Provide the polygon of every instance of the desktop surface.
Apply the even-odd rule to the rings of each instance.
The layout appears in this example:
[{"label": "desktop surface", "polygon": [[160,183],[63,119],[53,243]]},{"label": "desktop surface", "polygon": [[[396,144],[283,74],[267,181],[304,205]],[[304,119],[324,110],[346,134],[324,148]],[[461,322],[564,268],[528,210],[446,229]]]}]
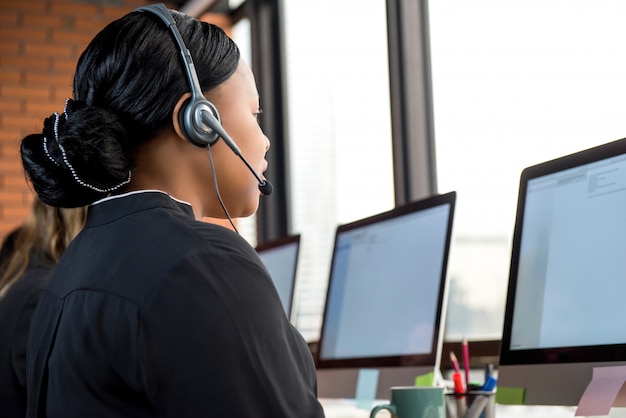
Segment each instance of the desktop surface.
[{"label": "desktop surface", "polygon": [[[577,408],[564,406],[538,406],[516,405],[503,405],[495,404],[495,414],[496,418],[573,418]],[[326,418],[369,418],[371,408],[379,404],[388,403],[388,400],[380,400],[372,401],[370,406],[361,406],[357,407],[357,402],[353,399],[339,399],[319,398],[325,413]],[[626,418],[626,408],[613,408],[605,418]],[[391,414],[386,411],[382,411],[376,415],[376,418],[391,418]],[[579,418],[587,418],[583,416]]]}]

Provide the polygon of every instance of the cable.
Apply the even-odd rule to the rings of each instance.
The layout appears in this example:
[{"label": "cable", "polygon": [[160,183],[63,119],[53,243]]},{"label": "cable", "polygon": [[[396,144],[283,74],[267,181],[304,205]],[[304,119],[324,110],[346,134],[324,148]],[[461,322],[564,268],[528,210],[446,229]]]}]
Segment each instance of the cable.
[{"label": "cable", "polygon": [[237,234],[240,234],[236,227],[230,215],[223,202],[219,189],[216,177],[216,174],[209,145],[207,144],[206,148],[208,153],[208,157],[210,162],[214,184],[215,190],[220,204],[232,227]]}]

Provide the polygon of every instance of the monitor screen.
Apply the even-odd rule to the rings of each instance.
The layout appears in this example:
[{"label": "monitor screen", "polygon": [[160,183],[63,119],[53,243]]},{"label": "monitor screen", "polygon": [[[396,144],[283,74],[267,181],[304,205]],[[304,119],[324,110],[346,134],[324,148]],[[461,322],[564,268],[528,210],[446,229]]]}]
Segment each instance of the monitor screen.
[{"label": "monitor screen", "polygon": [[282,238],[261,244],[256,247],[257,253],[268,270],[277,290],[284,309],[288,317],[291,318],[293,302],[300,242],[300,234],[282,237]]},{"label": "monitor screen", "polygon": [[499,386],[523,390],[525,404],[552,405],[577,405],[592,376],[593,366],[626,364],[626,334],[620,320],[626,312],[624,301],[626,290],[626,148],[626,140],[620,140],[530,167],[522,171],[512,250],[511,264],[499,372]]},{"label": "monitor screen", "polygon": [[[452,192],[426,199],[396,208],[390,211],[338,227],[336,233],[323,322],[317,356],[319,396],[325,396],[329,379],[322,378],[321,369],[352,369],[365,368],[404,369],[407,378],[379,375],[379,394],[388,395],[389,386],[414,383],[416,374],[432,372],[438,367],[442,331],[440,327],[444,301],[447,264],[456,194]],[[344,397],[350,397],[353,388],[348,388]]]}]

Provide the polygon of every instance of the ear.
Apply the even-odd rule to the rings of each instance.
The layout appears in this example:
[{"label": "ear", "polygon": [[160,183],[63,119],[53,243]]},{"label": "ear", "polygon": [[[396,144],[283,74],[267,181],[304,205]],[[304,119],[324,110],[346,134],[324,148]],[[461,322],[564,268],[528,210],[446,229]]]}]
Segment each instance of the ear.
[{"label": "ear", "polygon": [[191,93],[187,92],[180,97],[175,106],[172,113],[172,121],[174,129],[177,135],[182,139],[187,140],[180,125],[180,121],[179,114],[181,110],[183,103],[191,97]]}]

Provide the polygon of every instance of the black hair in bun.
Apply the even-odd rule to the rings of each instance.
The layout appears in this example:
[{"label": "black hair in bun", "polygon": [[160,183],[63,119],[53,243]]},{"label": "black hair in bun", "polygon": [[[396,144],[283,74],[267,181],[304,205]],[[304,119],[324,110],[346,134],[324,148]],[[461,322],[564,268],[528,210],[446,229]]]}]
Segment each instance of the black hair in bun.
[{"label": "black hair in bun", "polygon": [[[41,200],[50,205],[60,207],[76,207],[86,205],[110,194],[122,191],[131,179],[135,153],[138,147],[152,138],[170,124],[175,104],[183,94],[190,91],[180,52],[168,28],[157,18],[146,13],[132,12],[108,25],[94,38],[80,57],[74,79],[74,100],[69,100],[64,111],[52,115],[44,121],[43,133],[25,136],[21,144],[22,161],[27,176]],[[239,50],[220,28],[171,10],[180,32],[193,57],[202,91],[209,91],[223,83],[236,71],[239,61]]]}]

